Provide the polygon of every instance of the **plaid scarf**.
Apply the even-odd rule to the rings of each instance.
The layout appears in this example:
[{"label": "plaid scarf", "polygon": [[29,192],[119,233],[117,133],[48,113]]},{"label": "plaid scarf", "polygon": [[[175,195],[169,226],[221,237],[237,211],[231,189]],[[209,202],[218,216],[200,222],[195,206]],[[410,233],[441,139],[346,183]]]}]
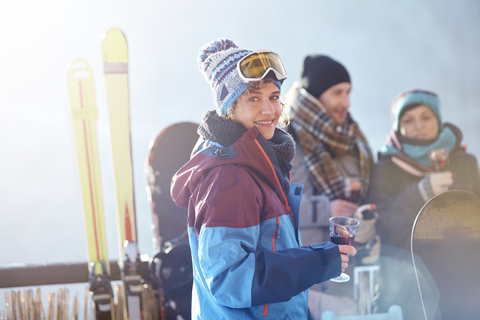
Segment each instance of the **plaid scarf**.
[{"label": "plaid scarf", "polygon": [[345,154],[357,146],[359,153],[360,173],[364,183],[362,193],[364,198],[368,190],[371,169],[373,164],[373,157],[367,141],[357,124],[348,113],[345,123],[341,126],[335,124],[333,120],[329,117],[320,101],[311,95],[296,82],[287,94],[287,111],[291,119],[291,126],[296,137],[296,141],[301,145],[305,153],[304,162],[309,173],[310,178],[318,194],[325,193],[331,200],[338,199],[344,199],[344,178],[342,172],[334,158]]}]

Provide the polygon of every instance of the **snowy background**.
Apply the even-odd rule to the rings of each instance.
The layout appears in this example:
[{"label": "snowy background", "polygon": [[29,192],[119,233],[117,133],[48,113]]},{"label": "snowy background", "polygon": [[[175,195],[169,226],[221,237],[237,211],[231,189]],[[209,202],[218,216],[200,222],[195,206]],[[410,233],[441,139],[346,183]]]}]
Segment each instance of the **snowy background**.
[{"label": "snowy background", "polygon": [[46,0],[42,1],[3,1],[0,10],[0,267],[16,263],[56,263],[70,261],[86,261],[87,255],[82,206],[66,77],[68,63],[80,57],[91,64],[95,76],[96,102],[99,110],[98,135],[104,206],[107,226],[108,250],[111,259],[118,259],[114,183],[100,42],[103,34],[112,27],[120,27],[126,35],[129,47],[131,124],[138,235],[141,254],[153,253],[150,208],[146,196],[145,159],[149,143],[164,127],[179,121],[199,121],[203,112],[212,107],[212,93],[195,63],[200,46],[219,37],[230,37],[241,47],[252,49],[269,48],[279,53],[290,77],[284,83],[284,93],[299,77],[300,66],[306,54],[317,53],[328,54],[345,65],[352,77],[351,112],[365,133],[375,153],[381,147],[390,128],[390,103],[399,92],[416,86],[438,92],[441,99],[444,119],[459,125],[465,136],[464,142],[472,154],[480,156],[479,124],[480,120],[480,2],[476,0],[295,0],[249,0],[127,1],[123,0],[85,1]]}]

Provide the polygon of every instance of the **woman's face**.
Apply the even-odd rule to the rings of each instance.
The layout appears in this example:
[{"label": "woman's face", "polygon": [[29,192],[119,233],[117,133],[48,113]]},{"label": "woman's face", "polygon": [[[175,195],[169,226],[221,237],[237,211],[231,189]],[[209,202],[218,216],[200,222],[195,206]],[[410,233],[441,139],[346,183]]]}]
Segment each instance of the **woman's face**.
[{"label": "woman's face", "polygon": [[430,108],[425,105],[420,105],[416,107],[405,112],[400,119],[399,128],[400,134],[406,137],[415,139],[420,140],[428,140],[435,139],[438,135],[439,131],[439,127],[438,120]]},{"label": "woman's face", "polygon": [[272,82],[263,84],[262,88],[258,90],[248,90],[237,99],[233,112],[233,120],[243,125],[247,130],[253,128],[251,127],[256,126],[265,139],[269,140],[272,138],[280,116],[282,107],[279,100],[280,94],[280,89]]}]

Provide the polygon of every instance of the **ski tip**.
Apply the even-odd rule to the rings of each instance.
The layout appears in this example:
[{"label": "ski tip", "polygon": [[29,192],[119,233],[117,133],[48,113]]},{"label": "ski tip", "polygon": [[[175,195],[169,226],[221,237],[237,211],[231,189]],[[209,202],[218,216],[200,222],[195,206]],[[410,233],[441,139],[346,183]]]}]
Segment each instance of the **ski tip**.
[{"label": "ski tip", "polygon": [[124,63],[128,62],[128,49],[125,35],[120,28],[111,28],[103,35],[102,44],[102,51],[103,61],[107,63]]},{"label": "ski tip", "polygon": [[92,77],[93,73],[90,64],[86,61],[82,59],[75,59],[69,63],[67,67],[67,71],[68,79],[79,79],[88,78]]}]

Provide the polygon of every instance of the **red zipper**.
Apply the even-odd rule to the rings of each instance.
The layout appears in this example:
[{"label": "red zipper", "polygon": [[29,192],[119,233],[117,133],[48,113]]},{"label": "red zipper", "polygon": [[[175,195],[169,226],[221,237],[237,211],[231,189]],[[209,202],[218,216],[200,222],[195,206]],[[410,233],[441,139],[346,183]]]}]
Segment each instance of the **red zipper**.
[{"label": "red zipper", "polygon": [[286,206],[289,212],[292,213],[291,209],[288,204],[288,200],[286,196],[283,191],[283,189],[279,181],[272,163],[271,162],[264,150],[259,143],[256,138],[255,140],[254,140],[257,145],[267,161],[271,169],[276,182],[278,187],[281,192],[280,193],[282,196],[284,203]]},{"label": "red zipper", "polygon": [[[280,221],[279,217],[276,217],[276,225],[274,233],[272,240],[272,251],[275,251],[276,245],[276,238],[278,227],[279,223],[280,225]],[[268,304],[265,304],[264,306],[263,315],[264,317],[267,316],[268,312]]]},{"label": "red zipper", "polygon": [[[255,138],[255,142],[264,156],[271,169],[276,182],[281,194],[282,194],[283,201],[287,209],[290,213],[290,215],[295,229],[294,215],[288,203],[288,200],[279,181],[272,163],[271,162],[264,150],[261,146],[259,142]],[[275,251],[275,244],[278,227],[280,223],[280,221],[279,217],[276,217],[276,225],[274,234],[272,240],[272,251]],[[263,317],[267,316],[268,312],[268,304],[264,304]],[[289,180],[291,179],[290,172],[289,174]]]}]

